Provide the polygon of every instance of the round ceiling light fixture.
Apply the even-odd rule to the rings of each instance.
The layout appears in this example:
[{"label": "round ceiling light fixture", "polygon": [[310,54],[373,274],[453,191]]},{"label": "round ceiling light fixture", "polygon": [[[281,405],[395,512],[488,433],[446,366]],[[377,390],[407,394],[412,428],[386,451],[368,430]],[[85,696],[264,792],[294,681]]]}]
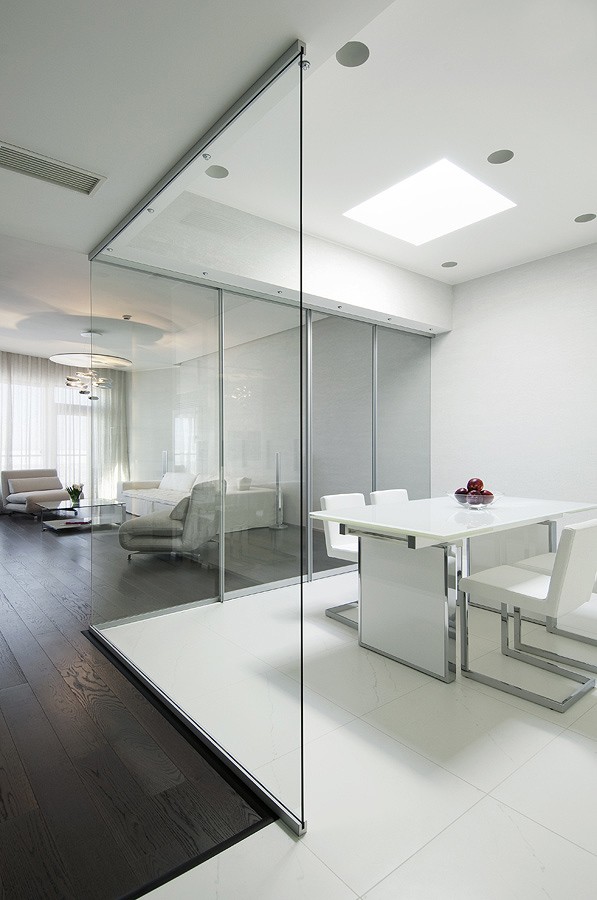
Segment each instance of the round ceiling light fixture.
[{"label": "round ceiling light fixture", "polygon": [[502,164],[510,161],[514,156],[513,151],[507,149],[503,149],[492,152],[487,158],[487,161],[492,164]]},{"label": "round ceiling light fixture", "polygon": [[445,268],[451,268],[456,266],[459,264],[455,261],[447,261],[441,264],[441,266]]},{"label": "round ceiling light fixture", "polygon": [[80,367],[97,368],[125,369],[132,366],[132,361],[116,356],[86,352],[80,353],[64,353],[52,355],[49,359],[54,362],[63,365]]},{"label": "round ceiling light fixture", "polygon": [[216,165],[211,165],[205,170],[205,174],[210,177],[216,179],[220,179],[228,177],[229,173],[229,170],[222,166]]},{"label": "round ceiling light fixture", "polygon": [[597,216],[596,214],[592,213],[585,213],[575,217],[574,221],[578,223],[585,223],[594,220]]},{"label": "round ceiling light fixture", "polygon": [[357,67],[363,64],[368,60],[370,53],[369,49],[364,43],[357,41],[349,41],[336,52],[336,59],[339,64],[346,67]]}]

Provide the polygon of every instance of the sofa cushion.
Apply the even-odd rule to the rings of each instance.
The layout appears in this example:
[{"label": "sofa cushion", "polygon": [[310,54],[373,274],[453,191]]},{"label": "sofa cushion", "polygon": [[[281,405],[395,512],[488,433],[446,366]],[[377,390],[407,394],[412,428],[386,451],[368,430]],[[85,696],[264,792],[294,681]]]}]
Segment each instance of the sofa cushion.
[{"label": "sofa cushion", "polygon": [[172,490],[190,492],[192,486],[196,478],[195,474],[189,473],[168,472],[163,476],[159,485],[160,489]]},{"label": "sofa cushion", "polygon": [[183,497],[172,510],[170,514],[170,518],[174,520],[183,521],[185,519],[190,501],[190,497]]},{"label": "sofa cushion", "polygon": [[189,492],[176,490],[163,490],[157,488],[153,489],[146,489],[138,490],[134,489],[128,490],[122,492],[122,497],[126,500],[127,498],[132,499],[143,500],[151,502],[158,502],[165,506],[175,507],[182,499],[189,496]]},{"label": "sofa cushion", "polygon": [[69,499],[68,493],[63,489],[56,490],[23,492],[11,494],[5,498],[6,502],[11,503],[24,504],[34,502],[38,502]]},{"label": "sofa cushion", "polygon": [[46,477],[16,478],[7,480],[11,496],[35,491],[58,490],[64,489],[59,477],[45,476]]},{"label": "sofa cushion", "polygon": [[182,535],[183,530],[183,526],[180,521],[172,520],[167,512],[160,512],[151,514],[130,520],[120,526],[119,533],[123,535],[134,535],[138,537],[150,538],[155,537],[168,537],[173,538]]}]

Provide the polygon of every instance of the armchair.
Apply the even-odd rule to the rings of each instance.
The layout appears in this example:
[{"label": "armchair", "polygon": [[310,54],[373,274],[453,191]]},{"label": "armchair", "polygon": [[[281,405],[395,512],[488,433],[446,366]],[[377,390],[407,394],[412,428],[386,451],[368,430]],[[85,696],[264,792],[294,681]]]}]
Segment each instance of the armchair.
[{"label": "armchair", "polygon": [[153,513],[130,520],[121,525],[118,534],[120,545],[129,552],[128,557],[130,561],[133,552],[144,553],[177,553],[182,555],[195,556],[201,553],[204,547],[219,531],[221,501],[218,481],[207,481],[194,486],[189,497],[183,498],[172,510]]}]

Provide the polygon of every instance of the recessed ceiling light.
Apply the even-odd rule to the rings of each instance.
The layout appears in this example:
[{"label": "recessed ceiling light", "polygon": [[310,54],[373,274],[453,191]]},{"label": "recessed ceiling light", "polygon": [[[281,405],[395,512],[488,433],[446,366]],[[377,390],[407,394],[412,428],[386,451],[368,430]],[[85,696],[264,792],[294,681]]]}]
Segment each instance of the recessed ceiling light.
[{"label": "recessed ceiling light", "polygon": [[588,222],[594,220],[597,216],[593,213],[588,213],[577,216],[574,221],[578,223],[583,223]]},{"label": "recessed ceiling light", "polygon": [[451,268],[457,266],[458,263],[455,261],[447,261],[441,264],[441,266],[445,268]]},{"label": "recessed ceiling light", "polygon": [[385,190],[344,213],[347,217],[387,234],[417,246],[516,206],[516,204],[446,159],[442,159],[432,165]]},{"label": "recessed ceiling light", "polygon": [[91,338],[98,336],[102,334],[102,332],[95,330],[85,330],[80,332],[80,333],[82,337]]},{"label": "recessed ceiling light", "polygon": [[229,170],[222,166],[216,165],[211,165],[205,170],[205,174],[212,178],[219,179],[226,178],[229,174]]},{"label": "recessed ceiling light", "polygon": [[510,150],[507,149],[503,149],[492,152],[487,158],[487,161],[492,164],[502,164],[510,161],[514,157],[514,153]]},{"label": "recessed ceiling light", "polygon": [[364,43],[356,41],[350,41],[338,50],[336,54],[336,59],[338,63],[346,67],[356,67],[365,63],[369,57],[370,53],[369,49]]}]

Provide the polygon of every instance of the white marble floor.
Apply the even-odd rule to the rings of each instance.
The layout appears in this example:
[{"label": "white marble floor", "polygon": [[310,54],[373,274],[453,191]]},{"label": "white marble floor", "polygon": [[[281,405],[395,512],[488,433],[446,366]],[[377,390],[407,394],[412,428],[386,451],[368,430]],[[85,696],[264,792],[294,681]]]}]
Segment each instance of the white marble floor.
[{"label": "white marble floor", "polygon": [[[305,667],[307,735],[305,754],[307,834],[299,840],[277,822],[151,893],[158,900],[197,898],[212,900],[342,900],[346,898],[427,900],[497,898],[591,900],[597,894],[597,842],[594,810],[597,791],[597,690],[561,715],[459,677],[449,686],[356,646],[356,632],[323,616],[324,607],[356,595],[356,575],[340,575],[305,586]],[[233,695],[246,704],[253,685],[282,679],[286,692],[299,673],[290,633],[277,632],[284,595],[273,592],[255,596],[274,623],[268,641],[265,622],[252,625],[248,606],[234,616],[231,603],[217,623],[195,622],[192,630],[208,629],[201,645],[206,649],[213,633],[220,639],[211,651],[229,673],[219,696]],[[471,611],[474,667],[486,671],[522,674],[530,686],[563,694],[571,685],[499,655],[499,618],[487,611]],[[289,797],[296,790],[297,752],[289,735],[281,728],[268,754],[258,737],[248,739],[252,762],[263,781]],[[597,650],[546,636],[543,629],[528,625],[533,640],[559,645],[566,652],[597,661]],[[143,651],[146,665],[156,653],[155,637],[141,638],[142,622],[120,639]],[[189,619],[167,624],[161,617],[161,637],[190,634]],[[195,680],[187,659],[179,675]]]}]

